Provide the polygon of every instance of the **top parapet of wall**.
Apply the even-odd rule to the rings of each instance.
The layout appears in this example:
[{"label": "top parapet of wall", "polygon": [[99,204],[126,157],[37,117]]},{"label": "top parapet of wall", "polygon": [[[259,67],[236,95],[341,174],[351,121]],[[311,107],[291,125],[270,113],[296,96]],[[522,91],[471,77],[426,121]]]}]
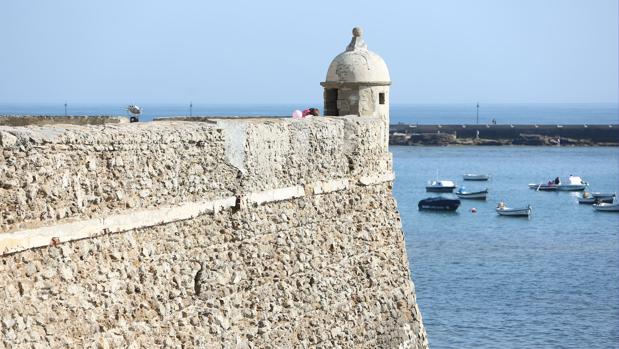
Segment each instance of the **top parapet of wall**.
[{"label": "top parapet of wall", "polygon": [[38,115],[21,115],[17,116],[9,115],[0,115],[0,126],[12,126],[16,127],[20,126],[37,125],[54,125],[61,124],[84,125],[97,125],[106,124],[127,123],[129,122],[129,118],[122,116],[60,116]]},{"label": "top parapet of wall", "polygon": [[0,234],[85,219],[90,219],[197,202],[225,200],[246,196],[258,203],[262,200],[273,200],[280,193],[298,193],[308,189],[320,192],[322,183],[337,183],[340,187],[352,183],[370,183],[374,177],[388,180],[392,174],[390,153],[379,143],[385,127],[378,118],[347,116],[292,120],[259,118],[202,120],[207,122],[168,121],[103,125],[35,125],[16,127],[0,126]]}]

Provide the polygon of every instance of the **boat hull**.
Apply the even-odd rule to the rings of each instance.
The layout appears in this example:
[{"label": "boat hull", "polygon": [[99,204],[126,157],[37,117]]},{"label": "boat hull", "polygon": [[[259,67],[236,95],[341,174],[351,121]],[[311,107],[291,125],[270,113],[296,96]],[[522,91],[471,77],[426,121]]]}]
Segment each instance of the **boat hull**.
[{"label": "boat hull", "polygon": [[455,193],[460,199],[467,199],[482,200],[486,200],[488,191],[486,190],[475,192],[463,192],[459,191]]},{"label": "boat hull", "polygon": [[531,209],[532,208],[529,207],[525,208],[518,208],[520,209],[512,208],[496,208],[496,212],[500,215],[502,216],[523,217],[528,217],[531,213]]},{"label": "boat hull", "polygon": [[464,174],[463,176],[463,180],[472,181],[487,181],[489,178],[489,176],[487,175],[467,174]]},{"label": "boat hull", "polygon": [[557,185],[551,184],[529,184],[529,188],[534,190],[543,191],[556,191],[558,187]]},{"label": "boat hull", "polygon": [[585,190],[586,186],[587,185],[581,184],[569,184],[563,185],[565,184],[560,184],[557,186],[557,190],[560,191],[581,191]]},{"label": "boat hull", "polygon": [[608,193],[594,192],[590,194],[595,198],[598,198],[603,199],[612,198],[611,199],[615,197],[615,193]]},{"label": "boat hull", "polygon": [[424,210],[445,211],[455,211],[459,207],[461,202],[457,199],[435,198],[427,198],[419,201],[418,206],[419,210]]},{"label": "boat hull", "polygon": [[595,210],[603,212],[619,212],[619,203],[612,204],[606,203],[602,203],[600,204],[594,204],[593,206]]},{"label": "boat hull", "polygon": [[452,193],[455,188],[455,186],[453,187],[446,187],[426,186],[426,191],[429,192],[451,193]]},{"label": "boat hull", "polygon": [[613,197],[599,197],[601,198],[591,197],[585,198],[579,197],[578,200],[579,204],[586,204],[605,203],[612,203],[613,201]]},{"label": "boat hull", "polygon": [[478,194],[479,193],[469,194],[462,194],[456,193],[457,196],[461,199],[480,200],[485,200],[487,199],[487,195],[486,193],[482,193]]}]

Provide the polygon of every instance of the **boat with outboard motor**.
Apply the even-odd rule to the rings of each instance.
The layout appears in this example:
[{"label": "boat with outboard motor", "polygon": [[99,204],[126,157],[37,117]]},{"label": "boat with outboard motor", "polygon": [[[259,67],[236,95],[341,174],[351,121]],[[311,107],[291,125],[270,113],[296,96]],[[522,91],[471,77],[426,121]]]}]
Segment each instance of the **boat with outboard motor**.
[{"label": "boat with outboard motor", "polygon": [[459,207],[461,203],[459,199],[445,197],[443,196],[438,196],[436,197],[430,197],[419,201],[418,206],[418,210],[428,210],[451,211],[455,211]]},{"label": "boat with outboard motor", "polygon": [[487,181],[490,177],[489,175],[483,174],[472,174],[468,173],[470,174],[464,174],[463,176],[463,180],[474,181]]},{"label": "boat with outboard motor", "polygon": [[461,187],[457,190],[455,194],[461,199],[469,199],[486,200],[488,190],[487,188],[483,190],[479,191],[467,191],[465,187]]},{"label": "boat with outboard motor", "polygon": [[455,184],[453,181],[449,180],[434,180],[427,183],[426,190],[428,192],[439,192],[452,193],[455,188]]},{"label": "boat with outboard motor", "polygon": [[588,183],[578,176],[574,176],[570,175],[566,183],[560,181],[559,177],[556,178],[545,183],[532,183],[528,184],[528,188],[538,191],[580,191],[584,190],[588,185]]},{"label": "boat with outboard motor", "polygon": [[527,207],[523,208],[511,208],[506,206],[503,202],[499,202],[499,203],[496,208],[496,211],[499,215],[504,216],[510,216],[527,217],[531,214],[532,210],[531,206],[527,204]]}]

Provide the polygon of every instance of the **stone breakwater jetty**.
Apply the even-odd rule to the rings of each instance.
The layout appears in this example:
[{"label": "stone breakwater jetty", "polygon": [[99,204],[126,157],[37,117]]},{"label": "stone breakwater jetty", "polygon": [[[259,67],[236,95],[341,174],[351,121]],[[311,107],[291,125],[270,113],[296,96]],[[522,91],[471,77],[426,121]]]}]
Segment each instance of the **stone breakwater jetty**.
[{"label": "stone breakwater jetty", "polygon": [[[358,28],[344,56],[335,59],[324,83],[325,97],[336,116],[297,120],[260,118],[169,120],[145,123],[112,122],[93,125],[74,117],[56,123],[0,126],[0,211],[0,348],[76,347],[265,348],[316,347],[371,348],[428,348],[428,343],[411,278],[399,214],[392,193],[392,157],[387,148],[388,109],[386,105],[387,81],[372,81],[369,75],[355,75],[372,68],[384,79],[386,66],[366,66],[373,60],[357,59],[361,56],[373,57],[363,43]],[[336,108],[357,113],[343,117]]]},{"label": "stone breakwater jetty", "polygon": [[541,125],[533,124],[470,124],[430,125],[408,124],[390,125],[389,144],[396,145],[565,145],[588,146],[596,145],[605,146],[619,146],[619,124],[599,124],[595,125],[559,124]]}]

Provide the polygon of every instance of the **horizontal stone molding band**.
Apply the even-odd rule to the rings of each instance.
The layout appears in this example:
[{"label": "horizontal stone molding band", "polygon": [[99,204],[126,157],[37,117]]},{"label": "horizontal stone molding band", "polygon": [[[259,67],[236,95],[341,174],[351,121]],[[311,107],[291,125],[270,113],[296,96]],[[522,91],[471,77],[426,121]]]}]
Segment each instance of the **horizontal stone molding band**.
[{"label": "horizontal stone molding band", "polygon": [[305,186],[299,185],[244,194],[213,200],[186,203],[175,206],[135,211],[128,213],[110,215],[103,218],[96,218],[4,233],[0,233],[0,256],[22,251],[33,248],[48,246],[80,239],[89,238],[110,233],[117,233],[130,230],[169,223],[194,218],[201,215],[235,207],[242,201],[251,205],[259,205],[271,202],[283,201],[306,196],[317,195],[349,189],[351,183],[355,183],[365,186],[378,184],[394,180],[394,176],[392,172],[382,174],[362,177],[357,180],[353,180],[346,178],[317,182]]},{"label": "horizontal stone molding band", "polygon": [[392,172],[387,172],[389,173],[377,174],[378,175],[364,176],[359,178],[359,184],[365,186],[372,185],[377,183],[381,183],[385,182],[392,181],[395,179],[394,173]]},{"label": "horizontal stone molding band", "polygon": [[96,218],[12,232],[6,233],[0,233],[0,255],[12,253],[32,248],[47,246],[69,241],[87,238],[109,233],[114,233],[188,219],[207,213],[216,211],[234,206],[236,198],[232,196],[224,199],[187,203],[172,207],[162,207],[154,209],[134,211],[130,213],[111,215],[104,218]]},{"label": "horizontal stone molding band", "polygon": [[259,205],[264,203],[287,200],[301,197],[305,196],[305,191],[303,186],[298,185],[296,186],[286,187],[246,194],[245,197],[249,204],[254,204]]}]

